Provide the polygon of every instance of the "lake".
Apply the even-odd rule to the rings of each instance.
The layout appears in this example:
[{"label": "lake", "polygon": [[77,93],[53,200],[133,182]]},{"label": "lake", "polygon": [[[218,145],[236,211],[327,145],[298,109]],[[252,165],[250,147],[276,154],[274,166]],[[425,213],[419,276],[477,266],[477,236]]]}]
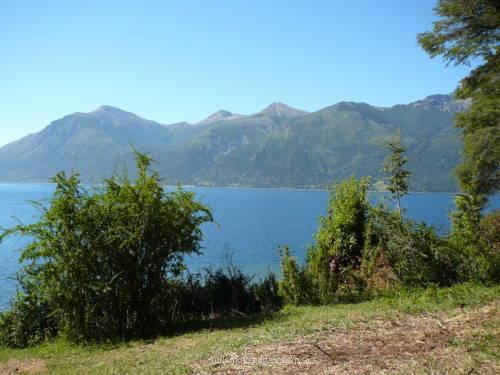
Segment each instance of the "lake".
[{"label": "lake", "polygon": [[[187,259],[188,269],[195,271],[207,267],[216,267],[228,264],[229,259],[247,273],[254,274],[257,278],[270,271],[279,272],[279,246],[288,245],[292,253],[303,260],[308,244],[312,243],[320,216],[325,214],[328,195],[326,191],[304,190],[233,188],[208,188],[194,187],[188,189],[196,192],[201,200],[212,207],[217,224],[204,224],[205,238],[203,242],[204,252],[202,256],[192,256]],[[16,217],[25,223],[36,221],[37,212],[27,201],[49,198],[54,188],[52,184],[27,184],[1,183],[0,188],[0,228],[8,228],[16,223]],[[403,204],[407,211],[408,216],[435,226],[443,233],[449,229],[449,214],[453,208],[453,195],[448,193],[414,193],[404,198]],[[6,308],[16,289],[16,283],[13,278],[20,266],[18,259],[20,249],[27,243],[29,239],[7,238],[0,246],[0,310]],[[500,197],[496,196],[492,200],[491,208],[500,208]],[[383,199],[383,193],[372,193],[373,200]]]}]

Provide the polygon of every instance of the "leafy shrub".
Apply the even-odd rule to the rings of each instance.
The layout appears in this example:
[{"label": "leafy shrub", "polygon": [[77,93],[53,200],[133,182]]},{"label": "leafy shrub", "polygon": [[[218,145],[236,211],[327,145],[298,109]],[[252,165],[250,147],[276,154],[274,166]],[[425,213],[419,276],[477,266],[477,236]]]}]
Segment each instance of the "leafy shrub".
[{"label": "leafy shrub", "polygon": [[352,292],[357,293],[358,279],[353,271],[357,270],[361,263],[362,251],[365,241],[365,234],[370,205],[367,198],[367,193],[370,182],[369,178],[357,180],[352,178],[334,185],[330,191],[330,197],[326,216],[320,219],[320,225],[315,237],[316,241],[314,245],[310,247],[307,260],[307,271],[318,300],[323,303],[334,302],[338,288],[342,288],[342,295]]},{"label": "leafy shrub", "polygon": [[500,224],[500,215],[498,210],[483,216],[481,209],[484,205],[484,198],[463,194],[458,194],[455,200],[457,207],[452,216],[452,230],[449,241],[458,251],[462,253],[466,260],[461,266],[460,270],[463,279],[481,282],[498,281],[500,278],[500,252],[499,248]]},{"label": "leafy shrub", "polygon": [[256,304],[255,298],[250,289],[251,278],[242,273],[237,267],[229,267],[225,273],[222,269],[213,272],[208,270],[205,279],[204,292],[207,296],[209,304],[216,311],[220,313],[239,312],[251,312]]},{"label": "leafy shrub", "polygon": [[58,332],[58,323],[52,318],[49,304],[38,296],[36,295],[35,291],[30,291],[26,293],[19,294],[10,309],[0,314],[0,346],[9,346],[18,348],[36,344],[55,337]]},{"label": "leafy shrub", "polygon": [[252,287],[252,291],[255,297],[256,303],[260,312],[268,313],[279,310],[283,305],[283,299],[279,293],[279,284],[274,274],[270,273],[259,283],[254,284]]},{"label": "leafy shrub", "polygon": [[286,247],[282,259],[283,279],[280,286],[281,292],[286,302],[294,304],[313,303],[329,303],[340,300],[349,301],[358,300],[364,289],[364,281],[358,272],[361,262],[370,205],[367,198],[369,179],[352,179],[334,184],[330,192],[327,215],[320,219],[320,225],[315,237],[315,244],[309,248],[307,256],[307,263],[305,267],[299,266],[294,258],[290,256]]},{"label": "leafy shrub", "polygon": [[267,313],[278,310],[283,304],[282,298],[278,294],[278,284],[273,273],[269,274],[261,282],[252,282],[251,278],[243,273],[236,266],[230,266],[225,269],[221,268],[216,270],[206,269],[203,274],[188,274],[171,282],[170,288],[164,288],[169,297],[164,299],[172,303],[162,315],[169,318],[172,323],[203,319],[211,319],[232,316],[244,316],[248,314]]},{"label": "leafy shrub", "polygon": [[283,299],[287,303],[295,305],[308,304],[315,303],[316,301],[314,294],[312,292],[308,276],[304,267],[300,266],[294,257],[290,255],[289,248],[285,246],[282,250],[281,264],[283,277],[279,284],[279,294]]},{"label": "leafy shrub", "polygon": [[23,292],[14,303],[12,309],[2,317],[2,335],[8,343],[21,344],[40,339],[46,335],[45,327],[54,327],[72,339],[108,339],[150,335],[158,331],[160,305],[171,304],[161,298],[170,278],[179,275],[184,268],[183,255],[189,253],[199,253],[202,236],[200,224],[212,220],[210,209],[194,200],[194,193],[186,192],[179,188],[174,192],[166,193],[156,172],[149,172],[150,158],[137,153],[138,179],[132,183],[125,177],[111,177],[103,186],[87,192],[81,185],[77,175],[67,176],[62,172],[54,178],[56,189],[48,208],[40,205],[41,217],[36,224],[20,225],[2,236],[14,233],[30,236],[33,240],[24,250],[21,257],[27,264],[21,272],[20,279]]},{"label": "leafy shrub", "polygon": [[486,281],[500,282],[500,210],[496,210],[482,217],[480,224],[480,233],[484,248],[485,248],[485,255],[489,260],[488,265],[488,269],[486,272]]},{"label": "leafy shrub", "polygon": [[500,253],[500,210],[496,210],[482,217],[480,224],[481,237],[485,240],[486,246],[490,249],[495,253]]},{"label": "leafy shrub", "polygon": [[462,253],[456,250],[448,241],[439,237],[434,228],[428,226],[422,222],[416,222],[408,219],[401,221],[399,213],[389,210],[383,206],[372,208],[370,222],[370,239],[366,244],[363,259],[364,272],[367,278],[376,277],[376,271],[373,267],[374,262],[379,264],[382,257],[384,266],[391,270],[386,274],[390,278],[385,285],[392,286],[399,284],[410,286],[424,286],[432,284],[445,285],[450,285],[461,280],[459,268],[464,261]]}]

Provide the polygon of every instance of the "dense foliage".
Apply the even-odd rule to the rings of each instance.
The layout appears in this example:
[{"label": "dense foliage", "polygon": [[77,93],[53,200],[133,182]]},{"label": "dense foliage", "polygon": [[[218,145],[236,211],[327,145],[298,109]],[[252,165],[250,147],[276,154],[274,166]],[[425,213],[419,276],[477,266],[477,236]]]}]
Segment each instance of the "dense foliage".
[{"label": "dense foliage", "polygon": [[174,322],[183,322],[205,318],[222,318],[235,315],[244,317],[258,313],[269,313],[282,307],[283,301],[278,292],[278,282],[274,274],[268,274],[261,282],[253,283],[251,277],[242,273],[236,266],[229,266],[225,269],[207,270],[202,274],[189,275],[184,278],[175,281],[175,285],[170,290],[176,294],[172,298],[176,304],[172,310],[164,315],[173,318]]},{"label": "dense foliage", "polygon": [[324,302],[333,301],[333,297],[336,293],[343,294],[345,289],[356,288],[356,275],[351,271],[359,268],[365,239],[366,224],[369,206],[366,194],[369,186],[369,179],[356,180],[352,178],[350,180],[344,181],[333,186],[326,216],[321,218],[314,245],[310,247],[307,260],[307,271],[311,278],[313,287],[317,294],[317,300]]}]

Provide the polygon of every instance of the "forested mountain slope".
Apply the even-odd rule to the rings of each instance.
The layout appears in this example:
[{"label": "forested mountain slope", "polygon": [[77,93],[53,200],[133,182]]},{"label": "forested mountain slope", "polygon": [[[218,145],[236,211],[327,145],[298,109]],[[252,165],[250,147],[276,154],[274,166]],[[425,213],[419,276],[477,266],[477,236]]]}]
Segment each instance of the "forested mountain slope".
[{"label": "forested mountain slope", "polygon": [[151,153],[157,163],[156,167],[169,183],[181,182],[188,184],[231,186],[296,187],[323,187],[333,180],[352,176],[372,175],[375,182],[381,180],[380,167],[386,152],[383,147],[383,141],[400,128],[408,147],[409,167],[413,173],[413,190],[448,191],[457,189],[452,172],[459,159],[461,144],[458,129],[453,128],[453,116],[467,107],[468,103],[455,100],[449,95],[434,95],[413,103],[384,108],[362,103],[342,102],[312,113],[292,108],[282,103],[274,103],[254,115],[241,115],[222,110],[195,124],[182,123],[170,125],[163,125],[110,106],[103,106],[89,113],[75,113],[53,122],[43,130],[0,148],[0,181],[46,181],[60,170],[78,170],[84,180],[96,182],[116,170],[133,165],[132,148]]}]

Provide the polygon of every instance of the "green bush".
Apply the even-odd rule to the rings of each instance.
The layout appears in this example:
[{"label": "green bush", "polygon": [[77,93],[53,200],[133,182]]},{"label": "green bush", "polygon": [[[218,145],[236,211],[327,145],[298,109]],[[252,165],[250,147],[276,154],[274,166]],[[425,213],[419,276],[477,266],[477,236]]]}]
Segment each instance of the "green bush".
[{"label": "green bush", "polygon": [[54,338],[58,333],[59,326],[57,321],[52,316],[50,306],[41,296],[37,295],[36,290],[30,290],[25,284],[25,293],[19,294],[13,303],[10,309],[0,315],[0,346],[6,345],[19,348],[37,344],[46,340]]},{"label": "green bush", "polygon": [[479,282],[500,282],[500,210],[497,210],[478,218],[478,222],[474,227],[475,229],[473,237],[469,232],[461,231],[462,228],[456,225],[458,221],[456,216],[453,230],[450,239],[452,244],[463,252],[466,260],[461,270],[465,278]]},{"label": "green bush", "polygon": [[278,284],[273,274],[269,274],[261,282],[252,282],[251,277],[244,274],[235,266],[230,266],[225,269],[221,268],[214,271],[207,269],[202,273],[184,275],[170,282],[170,286],[164,290],[168,297],[163,300],[171,301],[171,305],[163,305],[165,309],[160,315],[170,323],[176,323],[190,321],[203,320],[236,316],[243,316],[261,313],[270,313],[281,308],[283,304],[282,298],[278,294]]},{"label": "green bush", "polygon": [[458,251],[462,253],[466,260],[461,266],[460,270],[463,279],[481,282],[499,281],[500,277],[500,247],[499,243],[500,231],[500,215],[498,210],[486,215],[482,214],[481,209],[484,205],[484,200],[480,197],[464,194],[458,194],[455,201],[457,207],[452,216],[452,229],[449,240],[450,244]]},{"label": "green bush", "polygon": [[207,270],[207,274],[205,277],[203,292],[208,298],[208,305],[214,310],[219,313],[226,314],[233,312],[240,312],[244,313],[251,312],[256,304],[255,297],[250,289],[251,278],[244,274],[237,267],[229,267],[225,273],[222,269],[215,271]]},{"label": "green bush", "polygon": [[480,224],[480,229],[481,237],[483,241],[486,255],[490,261],[487,273],[487,279],[497,283],[500,282],[500,210],[496,210],[482,217]]},{"label": "green bush", "polygon": [[296,259],[292,256],[290,254],[288,247],[282,248],[281,264],[283,276],[279,284],[279,295],[283,298],[284,302],[295,305],[310,304],[317,302],[315,296],[312,291],[308,276],[305,269],[297,263]]},{"label": "green bush", "polygon": [[283,305],[283,299],[279,293],[279,284],[274,274],[270,272],[261,282],[253,285],[252,290],[254,296],[258,307],[258,311],[268,313],[279,310]]},{"label": "green bush", "polygon": [[286,248],[282,260],[283,279],[280,284],[280,292],[286,303],[297,304],[355,302],[384,293],[386,289],[404,287],[415,288],[432,286],[446,286],[469,281],[483,282],[498,281],[500,260],[499,247],[500,214],[495,212],[480,219],[480,231],[474,234],[475,240],[469,240],[464,244],[464,236],[440,237],[434,228],[423,223],[404,218],[400,209],[390,209],[385,205],[371,206],[366,197],[369,181],[352,179],[333,186],[327,216],[321,219],[314,243],[309,249],[305,266],[299,265]]},{"label": "green bush", "polygon": [[194,194],[180,189],[166,193],[157,174],[149,171],[150,158],[137,153],[138,179],[132,183],[125,177],[111,177],[103,186],[87,191],[81,186],[77,175],[67,176],[62,172],[54,178],[56,189],[48,207],[40,205],[41,217],[35,224],[18,226],[2,236],[14,233],[30,236],[33,240],[23,251],[21,258],[26,264],[20,274],[22,292],[14,303],[11,310],[2,316],[2,340],[8,344],[24,344],[44,338],[47,326],[73,339],[112,339],[155,334],[161,327],[158,312],[171,303],[162,299],[165,287],[169,285],[169,279],[178,276],[184,268],[183,254],[200,252],[201,224],[212,220],[211,210],[194,199]]},{"label": "green bush", "polygon": [[361,263],[362,252],[365,241],[365,234],[370,205],[367,196],[370,179],[362,179],[358,180],[352,179],[332,185],[326,216],[320,219],[320,224],[315,237],[315,243],[309,250],[307,260],[307,273],[310,279],[318,300],[323,303],[334,302],[337,296],[352,293],[356,294],[358,290],[358,280],[354,271],[358,269]]},{"label": "green bush", "polygon": [[320,225],[315,237],[316,241],[308,250],[306,266],[303,268],[297,264],[296,260],[290,256],[287,248],[282,259],[283,277],[281,288],[283,296],[288,303],[298,304],[305,303],[329,303],[341,300],[358,300],[364,288],[364,282],[358,273],[361,262],[370,205],[367,198],[369,179],[352,179],[332,185],[328,206],[327,215],[320,219]]},{"label": "green bush", "polygon": [[426,223],[405,219],[402,222],[399,213],[389,210],[383,206],[372,208],[370,219],[370,239],[366,244],[363,259],[364,275],[369,279],[376,276],[377,270],[373,268],[374,264],[380,264],[380,258],[384,258],[382,263],[390,269],[388,276],[392,279],[383,284],[390,286],[400,284],[408,286],[420,287],[432,284],[443,285],[449,285],[461,281],[460,266],[465,260],[463,254],[455,249],[447,240],[440,237],[436,232],[435,228],[427,226]]}]

